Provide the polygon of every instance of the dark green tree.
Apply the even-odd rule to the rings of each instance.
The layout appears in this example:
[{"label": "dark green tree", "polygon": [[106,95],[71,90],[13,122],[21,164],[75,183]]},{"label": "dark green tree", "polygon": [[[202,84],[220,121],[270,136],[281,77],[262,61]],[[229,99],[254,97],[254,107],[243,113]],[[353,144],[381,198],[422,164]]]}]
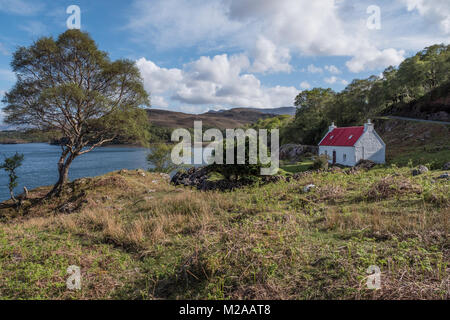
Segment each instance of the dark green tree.
[{"label": "dark green tree", "polygon": [[107,53],[99,50],[88,34],[77,30],[69,30],[61,34],[56,41],[51,37],[43,37],[28,47],[20,47],[14,54],[11,65],[18,79],[15,85],[5,96],[4,102],[8,105],[3,109],[6,115],[5,123],[35,127],[45,130],[58,130],[63,135],[62,152],[58,162],[59,179],[48,195],[56,195],[60,193],[68,179],[69,167],[75,158],[113,140],[119,136],[131,136],[143,141],[147,140],[145,126],[148,122],[146,112],[140,107],[149,105],[149,97],[144,89],[139,70],[131,60],[110,60]]},{"label": "dark green tree", "polygon": [[23,158],[24,160],[24,155],[16,152],[14,156],[6,158],[2,164],[0,164],[0,169],[4,169],[7,173],[9,177],[9,181],[8,186],[10,192],[11,198],[14,202],[18,202],[17,201],[14,195],[14,188],[18,185],[17,181],[18,177],[16,173],[17,168],[19,168],[22,164]]}]

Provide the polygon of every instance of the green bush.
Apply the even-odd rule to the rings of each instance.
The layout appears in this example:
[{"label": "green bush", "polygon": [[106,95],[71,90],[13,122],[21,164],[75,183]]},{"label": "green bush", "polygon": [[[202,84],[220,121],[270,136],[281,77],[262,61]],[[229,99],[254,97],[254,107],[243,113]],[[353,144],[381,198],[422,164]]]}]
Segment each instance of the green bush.
[{"label": "green bush", "polygon": [[16,173],[17,168],[21,166],[23,161],[24,155],[16,152],[14,156],[7,158],[5,158],[4,162],[0,165],[0,169],[3,169],[8,173],[9,179],[8,187],[10,192],[11,198],[16,203],[16,199],[14,195],[14,188],[18,185],[17,181],[18,177]]},{"label": "green bush", "polygon": [[327,170],[328,168],[329,162],[328,164],[329,158],[327,155],[323,154],[321,155],[315,156],[313,159],[313,164],[312,168],[318,170]]}]

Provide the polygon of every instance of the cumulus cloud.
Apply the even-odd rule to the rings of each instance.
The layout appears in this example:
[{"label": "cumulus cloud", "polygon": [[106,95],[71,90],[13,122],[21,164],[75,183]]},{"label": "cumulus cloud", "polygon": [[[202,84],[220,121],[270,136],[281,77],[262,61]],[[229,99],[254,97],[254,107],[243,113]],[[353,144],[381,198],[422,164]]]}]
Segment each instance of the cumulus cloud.
[{"label": "cumulus cloud", "polygon": [[[247,53],[252,64],[251,71],[264,73],[277,72],[289,72],[293,69],[290,63],[292,55],[351,56],[351,70],[370,70],[370,68],[383,68],[398,62],[400,48],[386,47],[386,39],[371,38],[372,33],[366,28],[367,13],[362,3],[352,9],[354,13],[350,16],[344,8],[346,1],[330,0],[315,1],[305,0],[211,0],[206,2],[198,0],[187,1],[177,0],[157,0],[151,1],[135,0],[133,14],[128,25],[140,41],[148,41],[160,47],[183,47],[196,46],[202,50],[226,50],[239,48],[243,53]],[[331,73],[337,74],[334,69]]]},{"label": "cumulus cloud", "polygon": [[322,68],[318,67],[314,66],[316,65],[311,64],[309,66],[308,64],[307,71],[310,73],[321,73],[323,72]]},{"label": "cumulus cloud", "polygon": [[333,84],[338,83],[343,85],[347,85],[348,83],[345,79],[341,79],[335,76],[330,76],[332,77],[325,78],[324,81],[329,84]]},{"label": "cumulus cloud", "polygon": [[358,52],[352,59],[346,62],[346,65],[350,71],[355,73],[360,72],[366,70],[372,70],[382,68],[389,66],[396,66],[402,62],[404,59],[405,50],[398,50],[390,48],[391,49],[377,50],[366,50]]},{"label": "cumulus cloud", "polygon": [[336,66],[332,65],[327,65],[323,68],[329,72],[335,74],[340,74],[341,72]]},{"label": "cumulus cloud", "polygon": [[450,6],[448,0],[402,0],[406,5],[408,11],[416,10],[422,16],[426,18],[429,22],[433,24],[437,24],[442,31],[446,34],[450,34]]},{"label": "cumulus cloud", "polygon": [[[152,61],[142,58],[137,61],[137,65],[143,77],[145,88],[152,93],[152,104],[157,107],[167,107],[170,103],[165,102],[169,99],[180,104],[180,109],[200,110],[204,111],[212,105],[221,106],[239,106],[244,107],[248,106],[264,108],[286,106],[292,105],[294,99],[299,90],[294,87],[277,86],[273,87],[264,87],[258,78],[246,72],[249,67],[248,58],[244,55],[237,55],[229,56],[224,54],[211,57],[202,56],[198,60],[185,64],[182,69],[167,69],[159,67]],[[199,105],[195,108],[186,108],[186,105]],[[163,99],[164,105],[157,104]]]},{"label": "cumulus cloud", "polygon": [[303,89],[310,89],[311,87],[311,85],[306,81],[302,81],[300,84],[300,88]]},{"label": "cumulus cloud", "polygon": [[288,48],[278,47],[271,41],[263,37],[259,37],[253,50],[252,55],[254,60],[251,71],[256,72],[269,72],[267,73],[276,72],[289,72],[293,69],[289,62],[291,58]]},{"label": "cumulus cloud", "polygon": [[240,23],[231,21],[227,16],[225,4],[220,1],[214,0],[209,1],[195,0],[186,1],[176,0],[159,0],[153,1],[141,0],[137,0],[133,2],[134,13],[129,22],[127,28],[134,30],[139,37],[151,42],[162,48],[168,48],[197,45],[201,42],[211,45],[217,44],[222,39],[226,39],[241,28]]}]

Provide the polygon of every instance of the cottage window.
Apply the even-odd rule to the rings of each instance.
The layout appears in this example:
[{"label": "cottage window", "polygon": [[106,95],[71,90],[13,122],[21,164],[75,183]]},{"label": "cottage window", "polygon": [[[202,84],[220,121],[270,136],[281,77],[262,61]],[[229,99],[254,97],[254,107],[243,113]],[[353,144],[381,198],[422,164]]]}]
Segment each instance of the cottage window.
[{"label": "cottage window", "polygon": [[343,154],[343,161],[345,162],[347,157],[346,154]]}]

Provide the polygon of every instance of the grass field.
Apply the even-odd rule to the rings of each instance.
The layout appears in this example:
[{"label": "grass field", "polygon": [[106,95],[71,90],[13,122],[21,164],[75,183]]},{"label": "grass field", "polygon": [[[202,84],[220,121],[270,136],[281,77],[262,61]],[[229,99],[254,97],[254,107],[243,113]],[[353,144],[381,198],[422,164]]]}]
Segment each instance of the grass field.
[{"label": "grass field", "polygon": [[[343,172],[327,172],[306,174],[298,180],[249,187],[231,192],[202,192],[170,185],[159,175],[125,170],[99,177],[79,180],[71,184],[69,193],[57,201],[45,201],[33,204],[27,202],[23,211],[17,212],[10,209],[0,209],[0,296],[4,299],[194,299],[325,299],[449,299],[450,248],[449,244],[450,180],[436,179],[443,171],[432,171],[412,178],[409,168],[398,168],[394,165],[350,174]],[[79,292],[66,289],[67,269],[71,264],[81,267],[82,288]],[[371,290],[366,285],[367,267],[377,265],[381,271],[381,290]],[[44,187],[31,191],[31,198],[40,198],[48,189]],[[303,193],[303,186],[312,183],[317,186],[310,193]]]}]

